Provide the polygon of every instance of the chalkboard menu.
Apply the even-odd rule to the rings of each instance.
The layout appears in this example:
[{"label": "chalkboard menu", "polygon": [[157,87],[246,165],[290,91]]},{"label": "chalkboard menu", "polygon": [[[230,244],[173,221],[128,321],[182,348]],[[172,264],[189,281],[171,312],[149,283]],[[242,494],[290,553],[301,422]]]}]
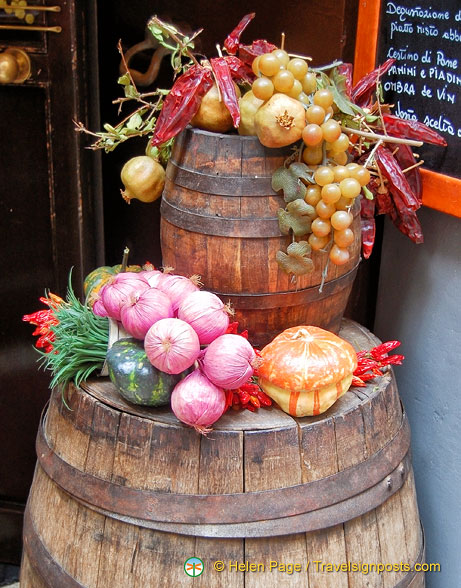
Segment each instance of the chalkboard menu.
[{"label": "chalkboard menu", "polygon": [[398,2],[382,0],[381,7],[378,40],[377,63],[382,63],[390,57],[396,60],[389,72],[382,79],[385,101],[394,105],[393,113],[401,118],[418,120],[440,133],[449,144],[446,148],[426,145],[417,150],[424,161],[425,168],[456,178],[461,177],[461,25],[461,0],[445,0],[441,2],[424,0],[413,1],[405,0]]}]

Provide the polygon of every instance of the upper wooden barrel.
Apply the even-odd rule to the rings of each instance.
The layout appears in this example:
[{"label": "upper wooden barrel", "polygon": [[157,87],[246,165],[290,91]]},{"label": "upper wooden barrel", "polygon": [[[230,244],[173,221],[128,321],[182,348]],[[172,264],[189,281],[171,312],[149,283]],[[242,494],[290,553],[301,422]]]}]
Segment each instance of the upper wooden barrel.
[{"label": "upper wooden barrel", "polygon": [[277,211],[285,206],[283,198],[271,189],[272,174],[291,154],[291,149],[269,149],[262,146],[257,137],[219,134],[188,128],[177,137],[166,173],[166,182],[161,205],[161,241],[163,264],[174,268],[177,273],[187,275],[200,274],[205,288],[216,293],[226,302],[230,300],[236,312],[236,319],[249,331],[252,342],[259,346],[268,342],[285,328],[302,324],[315,325],[338,332],[358,265],[360,253],[360,221],[358,204],[354,210],[354,225],[355,241],[350,248],[351,256],[349,262],[339,267],[330,263],[324,277],[328,254],[320,252],[313,253],[314,271],[295,280],[279,268],[275,257],[279,250],[285,251],[292,239],[280,234]]},{"label": "upper wooden barrel", "polygon": [[[271,560],[303,564],[303,572],[289,577],[291,586],[340,586],[339,574],[330,575],[327,583],[322,583],[325,573],[306,564],[315,560],[338,564],[351,562],[415,563],[423,558],[422,540],[409,454],[409,427],[401,406],[392,372],[363,388],[350,390],[325,415],[295,419],[275,408],[225,414],[207,438],[178,422],[169,409],[150,409],[129,405],[120,398],[108,379],[93,380],[80,389],[71,386],[66,392],[67,409],[59,391],[55,391],[37,439],[38,467],[28,503],[24,538],[25,556],[20,588],[41,586],[33,578],[54,578],[48,586],[144,586],[141,579],[162,576],[167,584],[190,585],[182,567],[186,559],[195,555],[206,563],[202,586],[278,586],[283,575],[268,568]],[[368,348],[377,341],[356,323],[346,322],[341,334],[357,348]],[[403,569],[386,572],[386,586],[414,586],[418,576]],[[232,571],[229,561],[263,563],[258,575]],[[382,587],[382,573],[366,575],[369,587]],[[353,587],[358,574],[342,574],[343,585]],[[225,570],[221,574],[213,570],[213,561],[225,561]]]}]

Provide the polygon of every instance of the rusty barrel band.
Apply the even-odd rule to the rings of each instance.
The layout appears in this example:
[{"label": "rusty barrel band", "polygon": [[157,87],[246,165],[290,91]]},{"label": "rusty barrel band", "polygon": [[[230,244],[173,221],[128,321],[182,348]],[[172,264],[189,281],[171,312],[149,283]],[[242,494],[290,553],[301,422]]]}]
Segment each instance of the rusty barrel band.
[{"label": "rusty barrel band", "polygon": [[23,539],[23,546],[29,560],[31,566],[39,575],[44,583],[51,588],[86,588],[80,583],[67,573],[63,568],[51,555],[38,534],[31,517],[28,506],[24,514]]},{"label": "rusty barrel band", "polygon": [[[63,568],[50,554],[36,530],[27,507],[24,518],[24,548],[29,559],[30,564],[36,573],[38,573],[45,584],[51,588],[86,588],[67,573]],[[424,572],[414,570],[416,564],[423,564],[425,557],[425,543],[423,530],[421,526],[421,547],[415,562],[413,563],[411,572],[409,572],[395,584],[394,588],[411,588],[412,583],[416,576],[420,576]]]},{"label": "rusty barrel band", "polygon": [[[321,509],[328,509],[328,524],[322,522],[322,527],[352,519],[382,503],[403,485],[409,469],[410,432],[407,418],[404,414],[400,427],[396,434],[385,446],[363,462],[325,478],[303,484],[257,492],[213,495],[179,494],[138,489],[119,485],[93,476],[77,469],[60,458],[48,444],[42,422],[37,435],[37,454],[40,465],[51,479],[67,493],[95,510],[100,510],[115,518],[129,518],[139,520],[139,525],[155,527],[155,523],[164,523],[215,527],[216,534],[227,525],[236,527],[236,532],[246,533],[245,528],[255,523],[253,532],[260,533],[257,528],[265,526],[273,529],[283,524],[278,519],[287,519],[278,534],[290,533],[296,518],[315,517]],[[371,504],[371,493],[376,497],[372,500],[377,504]],[[370,494],[369,498],[363,497],[366,492]],[[270,530],[265,534],[277,534]]]},{"label": "rusty barrel band", "polygon": [[233,308],[240,310],[249,310],[254,309],[258,310],[298,306],[309,304],[311,302],[321,300],[341,291],[351,285],[354,281],[359,265],[360,261],[352,270],[335,279],[325,282],[321,292],[318,284],[307,288],[303,288],[295,291],[250,294],[244,293],[224,293],[217,291],[212,291],[218,296],[227,302],[230,301]]},{"label": "rusty barrel band", "polygon": [[162,218],[176,227],[191,232],[214,236],[242,238],[282,238],[279,227],[279,220],[275,217],[259,218],[255,219],[247,218],[229,218],[216,215],[214,216],[206,215],[191,211],[182,209],[169,202],[166,198],[162,198],[160,210]]},{"label": "rusty barrel band", "polygon": [[167,178],[177,186],[206,194],[212,194],[222,196],[275,196],[276,194],[271,187],[272,176],[224,176],[213,174],[207,174],[201,170],[194,170],[179,166],[170,158],[166,173]]}]

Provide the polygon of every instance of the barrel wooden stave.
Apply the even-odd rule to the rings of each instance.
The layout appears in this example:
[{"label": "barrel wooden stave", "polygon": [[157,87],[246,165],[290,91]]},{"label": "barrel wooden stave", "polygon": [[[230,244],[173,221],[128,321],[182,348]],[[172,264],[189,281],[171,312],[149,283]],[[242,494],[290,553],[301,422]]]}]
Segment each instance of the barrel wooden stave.
[{"label": "barrel wooden stave", "polygon": [[[350,260],[341,267],[330,263],[323,277],[328,258],[327,253],[315,252],[312,257],[314,264],[313,272],[294,279],[279,268],[275,257],[279,250],[285,251],[291,240],[279,232],[277,211],[286,206],[282,196],[273,192],[271,185],[271,174],[282,165],[292,151],[264,148],[255,137],[241,137],[237,135],[222,135],[188,128],[181,135],[175,146],[168,166],[161,207],[161,241],[163,264],[174,268],[176,272],[185,275],[200,274],[206,288],[216,293],[224,300],[231,295],[238,320],[258,345],[267,343],[273,336],[288,327],[300,324],[311,324],[338,331],[352,286],[353,278],[346,277],[356,271],[360,256],[360,218],[358,201],[354,207],[354,242],[350,247]],[[275,294],[302,291],[311,287],[319,296],[312,296],[308,304],[297,304],[287,298],[284,306],[259,306],[260,299],[254,298],[255,305],[250,308],[244,303],[248,295],[264,294],[268,297]],[[342,288],[328,302],[319,290],[323,279],[327,283],[336,280],[344,281]],[[275,327],[269,332],[260,326],[272,322]]]},{"label": "barrel wooden stave", "polygon": [[[170,411],[131,406],[118,399],[108,381],[93,381],[86,390],[70,389],[66,399],[72,411],[63,406],[59,390],[53,394],[45,423],[45,434],[52,450],[77,470],[126,488],[150,489],[175,494],[219,495],[252,492],[258,502],[268,499],[258,493],[322,480],[361,464],[383,450],[398,433],[402,420],[401,406],[393,377],[389,374],[362,389],[351,389],[324,416],[295,419],[275,409],[252,414],[224,414],[210,438],[200,437],[191,429],[180,425]],[[67,577],[83,586],[100,588],[113,585],[138,586],[178,585],[229,586],[306,586],[314,588],[345,586],[395,586],[406,577],[403,573],[363,574],[356,572],[334,573],[315,569],[314,561],[337,564],[351,562],[413,563],[421,557],[422,541],[413,479],[411,470],[401,488],[375,508],[343,523],[312,531],[268,537],[231,537],[219,539],[183,534],[185,525],[172,523],[170,530],[163,531],[134,524],[113,513],[102,513],[62,490],[50,476],[38,465],[28,504],[30,519],[48,557],[39,561],[25,534],[24,563],[21,570],[21,588],[39,587],[41,565],[44,585],[64,588],[63,578]],[[341,333],[358,348],[371,346],[375,341],[365,330],[347,321]],[[199,579],[187,578],[182,568],[184,561],[195,554],[204,561],[207,570]],[[309,565],[307,571],[291,575],[267,570],[270,560]],[[267,569],[257,572],[238,572],[229,570],[228,561],[264,563]],[[50,560],[63,575],[58,583],[45,583]],[[226,561],[226,570],[218,574],[212,567],[215,560]],[[269,516],[279,508],[278,504],[267,504]],[[416,576],[413,581],[423,587],[423,576]]]}]

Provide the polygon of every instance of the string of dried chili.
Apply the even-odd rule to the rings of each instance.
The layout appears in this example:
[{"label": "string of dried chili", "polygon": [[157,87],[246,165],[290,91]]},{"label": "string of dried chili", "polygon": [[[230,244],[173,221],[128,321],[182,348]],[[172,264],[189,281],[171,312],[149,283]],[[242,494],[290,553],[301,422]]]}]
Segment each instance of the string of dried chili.
[{"label": "string of dried chili", "polygon": [[224,103],[231,115],[234,127],[238,128],[240,121],[240,110],[235,86],[228,63],[224,57],[210,58],[211,66]]},{"label": "string of dried chili", "polygon": [[177,78],[165,100],[157,120],[155,130],[152,141],[152,146],[157,146],[167,141],[181,132],[191,120],[199,109],[202,98],[213,85],[213,76],[211,69],[198,65],[194,65],[183,74]]},{"label": "string of dried chili", "polygon": [[364,258],[368,259],[372,252],[375,240],[376,230],[375,217],[375,201],[361,197],[361,230],[362,252]]},{"label": "string of dried chili", "polygon": [[277,47],[273,44],[265,40],[260,39],[255,41],[250,45],[239,45],[239,58],[246,64],[251,67],[253,61],[257,56],[274,51]]},{"label": "string of dried chili", "polygon": [[415,195],[402,170],[393,155],[388,149],[381,145],[375,152],[375,160],[381,172],[388,182],[388,189],[394,198],[394,202],[401,212],[400,199],[403,203],[404,207],[410,210],[416,210],[422,205]]},{"label": "string of dried chili", "polygon": [[387,134],[398,137],[423,141],[432,144],[442,146],[446,146],[447,144],[446,140],[438,133],[419,121],[403,119],[391,114],[383,114],[383,120]]},{"label": "string of dried chili", "polygon": [[352,99],[357,105],[362,106],[367,105],[373,93],[376,89],[376,84],[380,77],[386,73],[394,63],[395,59],[391,58],[386,61],[380,66],[360,79],[352,90]]},{"label": "string of dried chili", "polygon": [[413,167],[417,162],[411,147],[405,144],[393,145],[389,144],[389,148],[392,149],[397,148],[393,154],[401,169],[404,170],[408,168],[413,168],[406,172],[405,171],[405,176],[415,195],[419,202],[421,202],[422,196],[422,183],[420,169],[419,167]]},{"label": "string of dried chili", "polygon": [[404,234],[410,238],[414,242],[418,244],[423,243],[424,239],[421,225],[414,211],[410,210],[397,210],[395,207],[390,213],[390,217],[395,226]]},{"label": "string of dried chili", "polygon": [[233,78],[237,83],[241,82],[245,82],[251,85],[255,79],[255,76],[250,66],[245,63],[239,58],[237,56],[229,55],[224,57],[228,65],[231,72]]},{"label": "string of dried chili", "polygon": [[255,13],[251,13],[244,16],[238,24],[233,30],[227,37],[224,42],[224,46],[227,52],[231,55],[235,55],[239,47],[240,37],[243,32],[251,20],[255,17]]}]

